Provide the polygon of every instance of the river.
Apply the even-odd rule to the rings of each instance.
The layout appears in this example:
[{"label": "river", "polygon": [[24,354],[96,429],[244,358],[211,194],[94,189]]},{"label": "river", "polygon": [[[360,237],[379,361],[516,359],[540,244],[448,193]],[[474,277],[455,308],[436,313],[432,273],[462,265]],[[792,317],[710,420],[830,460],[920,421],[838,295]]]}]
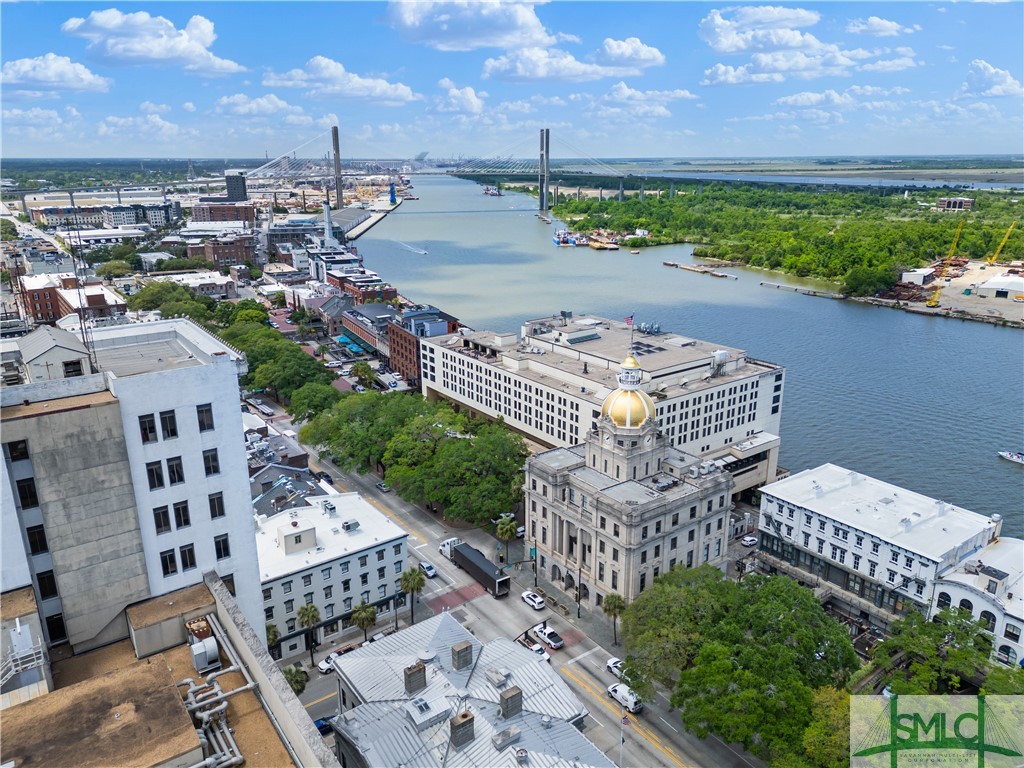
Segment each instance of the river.
[{"label": "river", "polygon": [[794,472],[830,462],[987,515],[1002,514],[1005,535],[1024,536],[1024,467],[998,458],[997,450],[1024,450],[1024,339],[1019,330],[914,314],[762,287],[761,281],[817,287],[821,285],[749,268],[727,268],[738,280],[719,279],[663,266],[662,261],[693,263],[691,245],[641,249],[641,253],[555,247],[550,236],[560,223],[545,224],[536,217],[536,200],[524,195],[484,196],[479,185],[456,178],[414,177],[416,200],[406,202],[356,242],[367,267],[378,272],[411,300],[436,305],[477,330],[518,331],[521,321],[567,310],[618,318],[634,315],[636,323],[660,323],[662,329],[746,350],[753,357],[784,365],[787,371],[782,418],[780,463]]}]

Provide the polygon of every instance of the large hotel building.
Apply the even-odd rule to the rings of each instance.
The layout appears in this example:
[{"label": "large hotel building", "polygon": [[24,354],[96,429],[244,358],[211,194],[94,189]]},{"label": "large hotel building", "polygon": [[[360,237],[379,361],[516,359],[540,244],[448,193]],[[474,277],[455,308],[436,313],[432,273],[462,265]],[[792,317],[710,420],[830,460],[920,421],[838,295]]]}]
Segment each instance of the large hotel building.
[{"label": "large hotel building", "polygon": [[655,421],[671,447],[712,462],[732,476],[736,498],[749,498],[753,489],[776,479],[784,374],[782,366],[752,358],[747,352],[653,328],[563,311],[557,315],[525,322],[520,334],[471,331],[420,339],[422,392],[428,398],[444,398],[476,415],[503,419],[508,426],[545,447],[568,447],[581,444],[588,433],[597,429],[603,402],[618,386],[617,377],[622,359],[631,351],[644,372],[639,386],[655,403]]}]

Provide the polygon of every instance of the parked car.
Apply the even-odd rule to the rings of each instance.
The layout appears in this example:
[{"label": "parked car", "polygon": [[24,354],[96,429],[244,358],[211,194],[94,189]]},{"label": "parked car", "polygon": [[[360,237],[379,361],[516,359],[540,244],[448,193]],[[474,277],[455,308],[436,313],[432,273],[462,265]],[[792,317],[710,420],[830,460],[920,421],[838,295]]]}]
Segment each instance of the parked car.
[{"label": "parked car", "polygon": [[741,541],[742,546],[747,547],[752,547],[757,545],[758,541],[757,537],[748,535],[743,537]]},{"label": "parked car", "polygon": [[549,655],[539,643],[530,643],[525,645],[528,649],[538,656],[539,660],[544,661],[550,661],[550,653]]},{"label": "parked car", "polygon": [[346,363],[343,361],[334,360],[326,363],[326,367],[331,368],[342,368],[346,366]]},{"label": "parked car", "polygon": [[524,526],[518,526],[516,530],[516,538],[525,538],[525,531],[526,530]]},{"label": "parked car", "polygon": [[617,678],[621,678],[623,661],[616,657],[611,657],[606,663],[607,670]]},{"label": "parked car", "polygon": [[354,391],[357,393],[363,393],[367,391],[365,387],[358,384],[354,386]]},{"label": "parked car", "polygon": [[322,674],[327,674],[335,671],[333,664],[334,660],[342,655],[339,651],[335,651],[328,654],[318,665],[318,669]]},{"label": "parked car", "polygon": [[388,493],[393,489],[384,482],[382,481],[377,483],[375,487],[383,493]]},{"label": "parked car", "polygon": [[547,645],[553,649],[558,649],[564,647],[564,640],[555,630],[542,624],[538,624],[533,629],[536,635]]},{"label": "parked car", "polygon": [[492,519],[491,518],[490,522],[495,525],[499,524],[503,520],[507,518],[513,518],[515,513],[507,512],[501,514],[498,518]]},{"label": "parked car", "polygon": [[391,388],[397,388],[398,385],[396,381],[389,381],[387,385]]},{"label": "parked car", "polygon": [[642,701],[637,694],[626,685],[622,683],[617,683],[612,685],[607,689],[608,695],[618,702],[629,712],[635,714],[641,711],[643,707]]},{"label": "parked car", "polygon": [[333,730],[330,722],[330,718],[321,718],[314,721],[314,724],[318,731],[323,735],[327,735],[331,734]]},{"label": "parked car", "polygon": [[312,473],[316,478],[329,484],[333,486],[334,481],[331,475],[325,471],[317,471]]},{"label": "parked car", "polygon": [[341,376],[350,376],[352,373],[352,367],[342,367],[339,372]]},{"label": "parked car", "polygon": [[434,566],[428,562],[424,561],[420,561],[418,565],[419,569],[424,573],[425,577],[432,578],[436,576],[437,572]]},{"label": "parked car", "polygon": [[535,610],[541,610],[545,608],[545,602],[543,598],[535,592],[529,591],[524,591],[522,594],[522,600],[528,605]]}]

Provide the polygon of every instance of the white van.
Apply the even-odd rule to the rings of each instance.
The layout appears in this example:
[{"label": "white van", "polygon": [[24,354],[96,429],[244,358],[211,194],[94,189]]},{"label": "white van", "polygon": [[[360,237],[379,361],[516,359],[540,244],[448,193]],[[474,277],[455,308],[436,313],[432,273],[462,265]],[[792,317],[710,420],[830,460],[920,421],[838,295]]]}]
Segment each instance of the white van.
[{"label": "white van", "polygon": [[639,713],[643,707],[641,699],[625,683],[617,683],[612,685],[607,689],[608,695],[618,702],[629,712],[633,714]]}]

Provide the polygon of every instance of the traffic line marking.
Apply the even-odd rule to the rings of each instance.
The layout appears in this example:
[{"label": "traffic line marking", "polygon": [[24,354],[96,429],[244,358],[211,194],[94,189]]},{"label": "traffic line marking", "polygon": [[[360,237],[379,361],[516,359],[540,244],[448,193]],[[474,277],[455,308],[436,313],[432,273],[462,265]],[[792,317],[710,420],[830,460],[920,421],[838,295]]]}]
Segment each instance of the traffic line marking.
[{"label": "traffic line marking", "polygon": [[567,666],[568,665],[574,664],[597,651],[601,649],[599,647],[595,647],[590,650],[579,655],[567,662]]},{"label": "traffic line marking", "polygon": [[668,727],[672,730],[678,733],[678,730],[674,727],[667,721],[663,718],[659,716],[659,719]]},{"label": "traffic line marking", "polygon": [[337,697],[337,692],[333,693],[315,700],[309,703],[304,705],[306,709],[323,702],[331,699]]}]

